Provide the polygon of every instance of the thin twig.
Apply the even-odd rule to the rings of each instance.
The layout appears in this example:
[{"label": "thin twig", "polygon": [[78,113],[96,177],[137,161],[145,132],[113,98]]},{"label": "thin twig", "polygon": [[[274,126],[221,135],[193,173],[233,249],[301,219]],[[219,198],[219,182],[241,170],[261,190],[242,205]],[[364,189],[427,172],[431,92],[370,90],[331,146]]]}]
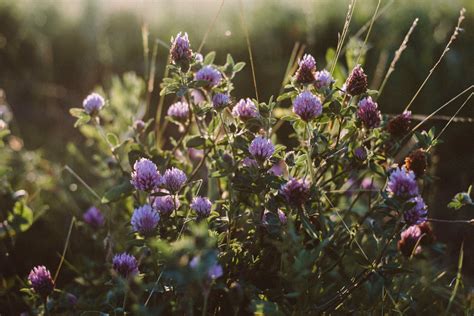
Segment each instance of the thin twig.
[{"label": "thin twig", "polygon": [[210,24],[204,35],[202,40],[197,51],[199,53],[200,53],[206,41],[209,34],[213,28],[219,16],[224,4],[225,0],[222,0],[217,12],[214,18]]},{"label": "thin twig", "polygon": [[67,235],[66,240],[64,247],[59,264],[54,276],[53,282],[56,286],[56,281],[58,277],[65,258],[65,255],[68,248],[72,231],[75,220],[76,219],[75,216],[73,216],[70,223],[69,228]]},{"label": "thin twig", "polygon": [[394,57],[386,74],[378,90],[379,92],[378,96],[379,98],[381,94],[385,86],[385,85],[392,73],[395,69],[395,67],[403,52],[407,47],[410,37],[412,33],[416,27],[419,19],[415,18],[409,30],[405,36],[400,46],[395,53]]},{"label": "thin twig", "polygon": [[467,103],[474,94],[474,93],[471,93],[467,99],[465,101],[458,109],[452,117],[446,124],[430,145],[427,150],[428,151],[431,149],[433,144],[443,133],[452,122],[453,120],[462,109]]},{"label": "thin twig", "polygon": [[406,107],[405,110],[406,111],[408,110],[429,79],[446,54],[450,49],[450,45],[455,41],[461,29],[460,27],[462,22],[465,18],[465,14],[464,16],[466,10],[463,7],[460,11],[460,16],[459,16],[457,24],[451,37],[438,60],[430,70],[427,76],[418,89]]},{"label": "thin twig", "polygon": [[335,68],[341,51],[345,40],[352,17],[355,8],[356,0],[352,0],[349,4],[348,9],[346,16],[342,34],[338,40],[338,44],[336,50],[336,54],[331,64],[331,69],[330,73],[333,74]]},{"label": "thin twig", "polygon": [[99,202],[101,201],[101,197],[97,194],[97,192],[92,189],[78,174],[67,165],[65,165],[64,168],[67,171],[77,179],[83,186],[87,188],[90,193],[99,200]]},{"label": "thin twig", "polygon": [[252,51],[251,47],[249,34],[244,15],[244,9],[243,5],[242,0],[239,0],[240,14],[241,22],[244,33],[246,40],[249,56],[251,66],[252,78],[253,76],[253,81],[255,92],[257,102],[259,102],[259,98],[256,79],[255,68],[254,64]]},{"label": "thin twig", "polygon": [[370,25],[363,43],[360,47],[359,49],[359,53],[357,58],[355,64],[358,64],[360,58],[368,40],[370,34],[374,23],[380,6],[381,0],[378,0],[378,2],[375,10],[371,20]]}]

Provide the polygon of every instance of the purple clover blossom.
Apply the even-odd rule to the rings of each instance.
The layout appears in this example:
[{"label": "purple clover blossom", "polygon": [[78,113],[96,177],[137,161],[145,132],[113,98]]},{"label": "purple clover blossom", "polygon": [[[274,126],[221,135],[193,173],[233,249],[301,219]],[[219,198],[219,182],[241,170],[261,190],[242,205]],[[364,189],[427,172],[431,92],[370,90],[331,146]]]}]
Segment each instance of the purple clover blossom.
[{"label": "purple clover blossom", "polygon": [[422,249],[419,243],[420,238],[422,238],[422,233],[420,227],[417,225],[413,225],[401,232],[401,238],[398,243],[398,248],[406,257],[410,257],[412,254],[416,255],[420,253]]},{"label": "purple clover blossom", "polygon": [[222,77],[221,73],[217,70],[210,66],[205,66],[199,70],[195,75],[195,80],[198,81],[207,81],[207,87],[211,88],[220,84]]},{"label": "purple clover blossom", "polygon": [[258,167],[258,164],[256,160],[249,157],[247,157],[243,159],[242,162],[245,167]]},{"label": "purple clover blossom", "polygon": [[180,204],[179,200],[170,195],[165,195],[167,196],[159,196],[154,199],[153,203],[153,207],[158,211],[161,216],[169,216],[175,209],[179,208]]},{"label": "purple clover blossom", "polygon": [[208,271],[208,275],[210,279],[214,280],[222,276],[223,274],[223,270],[222,266],[216,263],[210,267]]},{"label": "purple clover blossom", "polygon": [[145,158],[142,158],[134,163],[134,169],[131,175],[132,179],[131,180],[132,185],[138,190],[150,192],[156,188],[162,183],[162,179],[156,165],[150,160]]},{"label": "purple clover blossom", "polygon": [[374,178],[369,177],[365,177],[362,181],[360,185],[361,189],[369,191],[375,190],[376,188],[375,183],[373,179]]},{"label": "purple clover blossom", "polygon": [[171,38],[171,42],[172,44],[170,50],[171,59],[175,65],[177,64],[186,68],[189,64],[192,57],[192,52],[190,48],[190,44],[187,33],[182,34],[181,32],[177,34],[176,38]]},{"label": "purple clover blossom", "polygon": [[189,107],[188,103],[183,101],[184,102],[177,102],[173,104],[168,108],[167,115],[172,118],[179,121],[184,121],[188,118],[189,114]]},{"label": "purple clover blossom", "polygon": [[270,140],[261,136],[258,136],[254,138],[249,147],[249,151],[252,156],[258,161],[263,161],[269,159],[273,154],[275,150],[274,146]]},{"label": "purple clover blossom", "polygon": [[194,198],[190,206],[198,215],[200,217],[207,217],[211,214],[210,213],[212,207],[212,203],[210,201],[207,197],[199,197],[199,196]]},{"label": "purple clover blossom", "polygon": [[32,289],[38,294],[44,298],[51,294],[54,289],[54,282],[52,278],[49,270],[44,266],[36,266],[29,272],[28,280],[31,285]]},{"label": "purple clover blossom", "polygon": [[379,126],[381,121],[381,114],[378,108],[377,103],[373,101],[371,97],[366,97],[359,101],[358,105],[357,116],[366,128],[370,129],[375,128]]},{"label": "purple clover blossom", "polygon": [[174,194],[175,193],[179,192],[187,180],[187,177],[185,173],[181,170],[177,168],[173,167],[174,168],[168,169],[166,170],[163,176],[164,184],[165,188]]},{"label": "purple clover blossom", "polygon": [[198,53],[197,52],[194,56],[195,62],[198,63],[202,63],[204,59],[202,54]]},{"label": "purple clover blossom", "polygon": [[421,196],[417,196],[412,198],[407,202],[414,203],[416,204],[410,209],[404,212],[403,216],[405,221],[408,225],[417,225],[427,221],[427,207],[422,197]]},{"label": "purple clover blossom", "polygon": [[315,78],[316,66],[316,62],[314,58],[314,57],[309,54],[305,54],[302,59],[298,62],[299,66],[299,67],[295,75],[295,78],[298,83],[306,84],[314,82]]},{"label": "purple clover blossom", "polygon": [[112,264],[113,264],[113,268],[121,277],[125,278],[132,277],[139,273],[138,267],[138,263],[135,257],[125,252],[124,253],[118,254],[114,256]]},{"label": "purple clover blossom", "polygon": [[315,84],[314,84],[317,89],[328,88],[329,88],[334,81],[334,80],[330,73],[326,70],[320,70],[322,71],[317,71],[315,77]]},{"label": "purple clover blossom", "polygon": [[418,187],[415,175],[413,171],[407,171],[405,167],[400,168],[398,167],[391,173],[389,178],[388,185],[388,191],[391,195],[403,198],[407,198],[412,197],[418,195]]},{"label": "purple clover blossom", "polygon": [[285,160],[280,160],[280,161],[274,164],[273,165],[269,170],[268,172],[278,177],[278,176],[282,176],[285,170],[286,165],[284,161]]},{"label": "purple clover blossom", "polygon": [[368,84],[367,77],[361,65],[356,65],[347,79],[345,84],[345,88],[344,90],[345,92],[346,90],[349,95],[354,96],[359,95],[366,92]]},{"label": "purple clover blossom", "polygon": [[281,224],[285,224],[287,223],[287,219],[286,215],[282,210],[278,209],[278,216],[281,223]]},{"label": "purple clover blossom", "polygon": [[83,218],[84,222],[85,222],[92,227],[92,228],[97,229],[103,226],[105,222],[105,218],[101,212],[97,207],[93,206],[92,206],[83,214]]},{"label": "purple clover blossom", "polygon": [[355,158],[361,161],[364,161],[367,157],[367,150],[363,147],[357,147],[354,151],[353,153]]},{"label": "purple clover blossom", "polygon": [[83,106],[85,110],[89,115],[93,115],[98,113],[105,104],[105,102],[104,98],[100,95],[96,93],[91,93],[85,98],[83,102]]},{"label": "purple clover blossom", "polygon": [[245,99],[241,99],[233,108],[232,111],[232,115],[239,118],[244,121],[258,116],[258,111],[256,106],[254,102],[249,98]]},{"label": "purple clover blossom", "polygon": [[304,91],[297,96],[293,102],[293,112],[298,115],[301,119],[305,121],[309,121],[320,115],[322,112],[322,107],[321,100],[310,92],[308,91]]},{"label": "purple clover blossom", "polygon": [[133,124],[133,129],[138,133],[140,133],[144,131],[146,125],[144,121],[139,119],[137,120],[135,120]]},{"label": "purple clover blossom", "polygon": [[228,94],[218,93],[213,96],[212,101],[213,107],[216,109],[222,109],[226,107],[230,104],[230,98]]},{"label": "purple clover blossom", "polygon": [[131,223],[133,230],[143,236],[148,236],[152,235],[157,226],[160,219],[158,212],[153,209],[150,205],[147,204],[135,209],[131,219]]},{"label": "purple clover blossom", "polygon": [[305,203],[309,196],[309,190],[310,190],[308,181],[303,180],[299,180],[295,178],[291,179],[281,187],[280,192],[285,198],[288,203],[295,206],[300,206]]}]

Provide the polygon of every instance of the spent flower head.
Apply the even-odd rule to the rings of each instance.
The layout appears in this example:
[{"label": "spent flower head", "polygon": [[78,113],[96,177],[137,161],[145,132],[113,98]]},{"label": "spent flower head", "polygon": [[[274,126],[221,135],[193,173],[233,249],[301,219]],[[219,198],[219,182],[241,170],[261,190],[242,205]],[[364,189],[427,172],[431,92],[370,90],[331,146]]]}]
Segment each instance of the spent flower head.
[{"label": "spent flower head", "polygon": [[306,202],[310,195],[310,190],[309,183],[305,180],[301,180],[293,178],[286,183],[281,187],[280,192],[289,204],[296,206],[300,206]]},{"label": "spent flower head", "polygon": [[190,47],[190,44],[187,33],[182,34],[180,31],[175,38],[171,38],[171,42],[172,44],[170,49],[170,53],[171,59],[173,63],[182,67],[186,71],[191,61],[192,57],[192,51]]},{"label": "spent flower head", "polygon": [[314,57],[309,54],[305,54],[301,60],[299,62],[299,67],[295,75],[295,78],[298,83],[305,84],[311,83],[315,81],[316,65],[316,63]]},{"label": "spent flower head", "polygon": [[349,95],[354,96],[362,94],[366,92],[367,90],[368,84],[367,77],[361,65],[356,65],[347,79],[345,85],[345,90]]},{"label": "spent flower head", "polygon": [[373,101],[371,97],[362,98],[358,103],[357,117],[362,123],[366,128],[371,129],[375,128],[379,126],[381,121],[381,114],[378,108],[377,103]]}]

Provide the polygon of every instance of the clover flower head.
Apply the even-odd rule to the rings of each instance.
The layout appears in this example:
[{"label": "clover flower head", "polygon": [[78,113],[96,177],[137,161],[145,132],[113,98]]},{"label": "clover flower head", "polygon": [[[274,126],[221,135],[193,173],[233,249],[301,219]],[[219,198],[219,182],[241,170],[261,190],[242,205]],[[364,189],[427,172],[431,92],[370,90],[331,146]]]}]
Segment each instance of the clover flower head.
[{"label": "clover flower head", "polygon": [[286,215],[282,210],[278,209],[278,216],[281,223],[282,224],[286,224],[287,222],[287,217]]},{"label": "clover flower head", "polygon": [[189,63],[192,57],[192,52],[190,48],[190,44],[187,33],[182,34],[183,33],[179,32],[176,37],[171,39],[172,44],[170,49],[171,61],[175,64],[186,66],[190,64]]},{"label": "clover flower head", "polygon": [[131,182],[134,187],[138,190],[146,191],[150,192],[156,188],[162,183],[162,179],[156,165],[150,160],[145,158],[142,158],[134,163],[134,169],[131,175]]},{"label": "clover flower head", "polygon": [[208,198],[206,197],[201,197],[199,196],[194,198],[190,206],[198,215],[200,217],[206,217],[210,215],[211,207],[212,209],[212,204]]},{"label": "clover flower head", "polygon": [[223,270],[222,266],[216,263],[210,267],[208,271],[208,275],[210,279],[214,280],[222,276],[223,274]]},{"label": "clover flower head", "polygon": [[301,119],[305,121],[309,121],[322,114],[322,104],[320,98],[308,91],[304,91],[295,98],[293,102],[293,112],[298,115]]},{"label": "clover flower head", "polygon": [[166,170],[163,176],[164,184],[165,188],[171,192],[171,193],[175,193],[179,192],[187,180],[187,177],[185,173],[181,170],[177,168],[173,167],[174,168],[168,169]]},{"label": "clover flower head", "polygon": [[379,126],[381,121],[381,114],[378,108],[377,103],[373,101],[371,97],[367,97],[360,100],[358,104],[357,116],[362,123],[365,127],[370,129],[375,128]]},{"label": "clover flower head", "polygon": [[143,236],[148,236],[152,235],[158,224],[160,217],[157,211],[153,209],[150,205],[147,204],[142,206],[135,209],[131,219],[131,223],[133,230]]},{"label": "clover flower head", "polygon": [[184,121],[188,118],[189,114],[189,106],[187,102],[183,101],[179,101],[174,103],[168,108],[167,115],[172,118],[179,121]]},{"label": "clover flower head", "polygon": [[97,93],[91,93],[85,98],[83,102],[83,106],[86,112],[87,113],[91,115],[97,114],[103,107],[105,105],[105,101],[103,97]]},{"label": "clover flower head", "polygon": [[427,159],[426,152],[422,149],[417,149],[409,154],[409,156],[405,158],[405,167],[409,170],[413,171],[417,177],[420,177],[424,175],[427,167]]},{"label": "clover flower head", "polygon": [[388,122],[387,126],[387,130],[393,137],[398,138],[405,136],[410,130],[411,118],[411,111],[404,111],[403,113],[393,118]]},{"label": "clover flower head", "polygon": [[401,238],[397,244],[398,248],[404,256],[409,257],[413,254],[417,255],[422,251],[420,244],[419,246],[419,241],[422,237],[422,233],[418,225],[413,225],[405,229],[401,234]]},{"label": "clover flower head", "polygon": [[222,79],[222,76],[220,72],[214,68],[210,66],[205,66],[199,70],[195,75],[195,80],[198,81],[206,81],[207,83],[207,87],[211,88],[215,86],[219,85]]},{"label": "clover flower head", "polygon": [[367,77],[361,65],[356,65],[347,79],[345,85],[346,85],[346,89],[345,90],[349,95],[354,96],[359,95],[366,92],[367,90],[368,84]]},{"label": "clover flower head", "polygon": [[97,229],[103,226],[105,222],[105,219],[101,211],[97,207],[93,206],[92,205],[83,215],[83,220],[92,227],[92,228]]},{"label": "clover flower head", "polygon": [[314,82],[315,80],[316,64],[315,60],[313,56],[309,54],[305,54],[301,60],[299,62],[299,67],[295,75],[295,80],[299,83],[305,84]]},{"label": "clover flower head", "polygon": [[179,200],[170,195],[166,195],[164,196],[159,196],[154,199],[153,203],[153,207],[158,211],[161,216],[167,216],[171,214],[175,209],[175,208],[179,208],[180,204]]},{"label": "clover flower head", "polygon": [[258,110],[254,102],[249,98],[245,99],[243,99],[239,100],[232,110],[232,115],[239,118],[244,121],[258,116]]},{"label": "clover flower head", "polygon": [[28,280],[33,290],[42,297],[46,297],[51,294],[54,288],[54,282],[52,278],[49,270],[44,266],[36,266],[29,272]]},{"label": "clover flower head", "polygon": [[113,266],[113,268],[121,277],[126,278],[134,276],[138,274],[139,273],[138,266],[138,262],[134,256],[125,252],[120,254],[115,255],[112,262]]},{"label": "clover flower head", "polygon": [[414,206],[410,209],[405,211],[403,215],[404,217],[405,222],[409,225],[421,224],[422,223],[427,221],[427,207],[422,197],[421,196],[417,196],[408,200],[409,203],[414,203]]},{"label": "clover flower head", "polygon": [[388,183],[388,192],[393,196],[404,198],[409,198],[418,195],[418,186],[416,181],[414,171],[407,171],[405,167],[401,168],[396,168],[390,175]]},{"label": "clover flower head", "polygon": [[354,152],[354,157],[357,157],[355,158],[361,161],[364,161],[367,157],[367,151],[363,146],[355,148],[353,154]]},{"label": "clover flower head", "polygon": [[273,154],[275,150],[274,146],[270,140],[261,136],[258,136],[254,138],[249,147],[249,151],[250,153],[255,159],[259,161],[263,161],[269,159]]},{"label": "clover flower head", "polygon": [[310,190],[309,183],[304,180],[299,180],[294,178],[291,179],[281,187],[280,192],[289,204],[296,206],[300,206],[300,205],[304,204],[309,197]]},{"label": "clover flower head", "polygon": [[334,83],[334,80],[329,71],[325,70],[320,70],[322,71],[317,71],[315,75],[315,84],[314,84],[317,89],[328,88]]},{"label": "clover flower head", "polygon": [[213,96],[212,101],[213,107],[216,109],[222,109],[226,107],[230,104],[230,98],[228,94],[220,93],[218,93]]}]

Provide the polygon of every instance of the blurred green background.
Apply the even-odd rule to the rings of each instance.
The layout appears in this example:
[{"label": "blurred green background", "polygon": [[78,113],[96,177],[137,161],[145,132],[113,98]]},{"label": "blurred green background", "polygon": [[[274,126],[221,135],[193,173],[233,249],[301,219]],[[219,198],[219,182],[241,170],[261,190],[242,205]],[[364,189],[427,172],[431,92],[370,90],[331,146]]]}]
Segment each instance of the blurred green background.
[{"label": "blurred green background", "polygon": [[[222,1],[196,1],[62,0],[0,0],[0,89],[4,89],[15,118],[13,132],[22,138],[26,149],[39,149],[45,158],[61,166],[72,159],[66,148],[67,142],[73,142],[81,149],[86,150],[83,138],[75,129],[67,109],[80,106],[83,98],[98,85],[110,86],[113,75],[133,71],[142,76],[145,68],[142,41],[142,25],[148,25],[151,40],[157,38],[168,43],[171,36],[180,31],[188,31],[194,50],[198,47]],[[409,101],[442,51],[457,21],[459,10],[464,6],[467,10],[462,32],[412,107],[414,114],[428,114],[457,94],[474,83],[474,0],[395,0],[375,23],[369,41],[365,67],[370,79],[376,78],[375,70],[379,66],[386,69],[414,19],[419,18],[419,24],[378,102],[383,113],[400,113]],[[250,35],[255,60],[257,84],[261,99],[266,99],[279,92],[282,79],[295,42],[306,44],[306,51],[314,55],[320,68],[325,66],[325,52],[330,47],[335,47],[344,22],[348,1],[338,0],[297,0],[291,1],[243,0],[244,15]],[[454,123],[442,137],[445,142],[437,148],[433,162],[436,192],[428,201],[432,218],[472,218],[472,209],[455,212],[445,207],[455,193],[466,190],[474,181],[474,156],[473,145],[474,123]],[[247,61],[247,67],[236,78],[235,98],[254,96],[253,86],[244,34],[241,23],[238,0],[227,0],[222,11],[203,48],[203,53],[214,50],[218,52],[217,62],[223,62],[227,53],[231,53],[236,61]],[[51,250],[19,255],[20,271],[40,262],[56,260],[56,253],[62,246],[69,219],[63,215],[68,205],[55,205],[52,201],[51,213],[58,217],[48,217],[49,226],[42,220],[18,240],[18,247],[30,247],[36,243],[29,238],[41,232]],[[435,225],[435,230],[442,241],[449,241],[455,263],[460,241],[473,227]],[[348,35],[354,35],[371,17],[378,2],[373,0],[358,0]],[[163,72],[167,54],[166,49],[160,46],[158,53],[155,92]],[[439,113],[445,115],[452,115],[468,95]],[[474,117],[472,100],[459,115],[465,117]],[[474,239],[465,250],[473,267]],[[438,132],[447,121],[433,120],[426,127],[436,126]],[[156,92],[151,102],[155,109],[158,100]],[[381,8],[391,1],[383,0]],[[88,179],[93,185],[95,179]]]}]

